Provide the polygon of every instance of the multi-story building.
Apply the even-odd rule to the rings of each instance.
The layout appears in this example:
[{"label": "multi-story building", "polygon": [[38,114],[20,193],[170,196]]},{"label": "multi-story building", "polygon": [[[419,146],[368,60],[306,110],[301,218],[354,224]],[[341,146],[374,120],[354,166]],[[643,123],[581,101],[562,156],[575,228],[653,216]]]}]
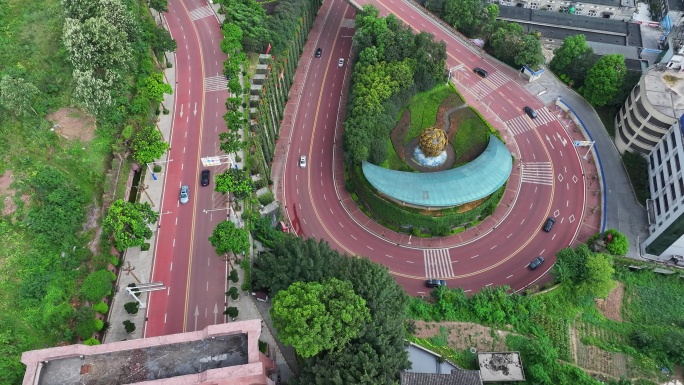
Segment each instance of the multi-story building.
[{"label": "multi-story building", "polygon": [[669,129],[664,136],[653,149],[648,156],[649,185],[652,197],[647,202],[649,229],[650,236],[642,242],[642,249],[645,253],[657,256],[661,259],[669,259],[676,255],[684,255],[684,212],[684,176],[682,171],[684,159],[684,148],[682,138],[682,126],[681,121],[677,121]]},{"label": "multi-story building", "polygon": [[648,156],[670,129],[684,113],[684,74],[678,70],[662,65],[652,67],[642,75],[639,82],[632,91],[615,118],[616,133],[615,138],[615,144],[619,152],[634,151]]},{"label": "multi-story building", "polygon": [[544,0],[490,0],[490,3],[500,4],[500,5],[542,10],[552,12],[559,12],[571,14],[622,20],[626,21],[631,20],[636,9],[636,0],[593,0],[580,2],[574,1]]}]

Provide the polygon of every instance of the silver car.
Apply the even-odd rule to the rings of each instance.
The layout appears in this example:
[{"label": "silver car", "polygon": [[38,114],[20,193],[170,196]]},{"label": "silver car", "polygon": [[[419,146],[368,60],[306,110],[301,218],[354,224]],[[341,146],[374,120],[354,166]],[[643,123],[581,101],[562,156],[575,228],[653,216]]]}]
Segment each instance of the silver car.
[{"label": "silver car", "polygon": [[185,185],[181,187],[180,194],[180,203],[183,204],[187,204],[189,201],[189,187],[186,185]]}]

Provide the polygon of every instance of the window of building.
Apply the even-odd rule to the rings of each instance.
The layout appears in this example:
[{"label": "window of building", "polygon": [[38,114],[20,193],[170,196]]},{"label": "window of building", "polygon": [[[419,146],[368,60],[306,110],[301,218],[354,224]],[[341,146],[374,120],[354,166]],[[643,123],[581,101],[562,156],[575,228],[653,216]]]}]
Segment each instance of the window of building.
[{"label": "window of building", "polygon": [[683,177],[679,177],[679,182],[680,194],[684,195],[684,179],[681,178]]},{"label": "window of building", "polygon": [[656,152],[657,157],[658,161],[658,164],[662,164],[662,159],[660,149],[657,149]]},{"label": "window of building", "polygon": [[672,148],[675,149],[676,147],[677,142],[676,141],[676,136],[675,131],[677,130],[673,130],[670,135],[672,144]]},{"label": "window of building", "polygon": [[636,110],[637,110],[641,118],[640,120],[644,120],[648,119],[650,114],[649,114],[648,110],[644,107],[642,103],[634,103],[633,102],[632,107],[636,106]]},{"label": "window of building", "polygon": [[669,204],[667,194],[665,194],[665,196],[663,200],[664,206],[664,211],[667,213],[669,210]]},{"label": "window of building", "polygon": [[655,203],[657,216],[661,216],[660,199],[661,198],[656,198]]},{"label": "window of building", "polygon": [[675,187],[674,183],[671,183],[670,186],[670,193],[672,194],[670,194],[673,198],[673,200],[675,196],[676,197]]},{"label": "window of building", "polygon": [[657,179],[655,175],[653,175],[652,180],[652,190],[654,193],[658,191],[659,190],[657,184]]},{"label": "window of building", "polygon": [[664,176],[664,173],[662,169],[660,172],[660,174],[661,186],[665,186],[666,184]]},{"label": "window of building", "polygon": [[668,176],[672,177],[671,176],[673,175],[672,170],[671,164],[671,160],[668,160],[666,163],[668,172]]},{"label": "window of building", "polygon": [[[681,168],[679,160],[679,155],[680,154],[676,153],[674,159],[675,167],[677,172],[678,172],[682,169]],[[684,193],[684,190],[683,191]]]}]

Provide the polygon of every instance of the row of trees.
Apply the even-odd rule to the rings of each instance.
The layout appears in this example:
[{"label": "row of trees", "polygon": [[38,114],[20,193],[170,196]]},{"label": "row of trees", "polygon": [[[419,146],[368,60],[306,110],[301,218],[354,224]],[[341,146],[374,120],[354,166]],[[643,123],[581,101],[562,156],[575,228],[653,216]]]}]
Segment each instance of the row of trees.
[{"label": "row of trees", "polygon": [[632,82],[625,82],[625,77],[627,73],[624,56],[619,54],[611,54],[599,57],[593,53],[593,49],[587,45],[585,35],[574,35],[565,38],[562,45],[554,51],[554,56],[549,65],[552,71],[571,86],[576,87],[585,99],[594,106],[600,106],[621,104],[633,86]]},{"label": "row of trees", "polygon": [[302,359],[300,374],[289,382],[296,384],[396,384],[400,371],[409,367],[403,341],[407,297],[402,288],[398,286],[386,268],[363,258],[351,258],[331,249],[327,243],[286,236],[275,242],[273,250],[256,259],[253,274],[255,287],[268,290],[275,295],[271,315],[277,328],[277,336],[280,340],[293,345]]},{"label": "row of trees", "polygon": [[432,35],[424,32],[415,35],[410,28],[392,15],[382,18],[378,17],[380,11],[368,4],[357,14],[355,25],[356,30],[353,40],[353,46],[358,53],[358,61],[354,66],[347,117],[344,126],[345,157],[355,165],[367,160],[377,165],[386,159],[387,153],[389,134],[394,126],[400,111],[411,99],[416,92],[427,90],[446,80],[445,71],[446,47],[444,42],[435,42]]},{"label": "row of trees", "polygon": [[497,4],[487,4],[479,0],[426,0],[425,7],[456,29],[469,37],[480,37],[485,40],[485,47],[493,56],[502,61],[517,68],[526,65],[534,68],[545,62],[542,50],[540,35],[536,33],[527,33],[520,24],[496,19],[500,13]]}]

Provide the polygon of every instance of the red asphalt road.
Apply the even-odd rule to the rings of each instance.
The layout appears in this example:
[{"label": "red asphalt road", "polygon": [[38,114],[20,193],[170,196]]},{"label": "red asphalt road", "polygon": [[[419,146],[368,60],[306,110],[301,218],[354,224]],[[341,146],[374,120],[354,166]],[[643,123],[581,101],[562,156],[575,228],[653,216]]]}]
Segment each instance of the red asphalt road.
[{"label": "red asphalt road", "polygon": [[[169,1],[169,11],[165,16],[171,34],[178,44],[176,55],[176,88],[173,127],[170,140],[169,162],[165,169],[165,187],[160,210],[162,214],[158,231],[152,282],[162,282],[168,290],[152,292],[148,306],[145,338],[201,329],[208,325],[223,322],[224,296],[226,281],[226,263],[217,257],[207,238],[219,222],[226,219],[225,198],[213,192],[213,185],[200,187],[198,175],[202,168],[200,158],[218,155],[218,133],[226,127],[222,117],[225,112],[225,101],[228,95],[222,73],[222,66],[225,56],[220,50],[221,31],[218,21],[205,1],[199,0]],[[180,206],[178,197],[180,186],[184,184],[190,186],[190,203]],[[211,170],[212,176],[218,171],[223,171],[226,165]]]},{"label": "red asphalt road", "polygon": [[[485,62],[477,52],[473,52],[402,1],[371,1],[384,15],[391,13],[416,29],[429,32],[447,43],[447,64],[449,68],[462,64],[466,67],[454,74],[458,87],[469,103],[477,108],[502,132],[510,150],[523,162],[528,170],[520,184],[520,163],[516,161],[507,189],[514,200],[509,208],[504,200],[494,215],[498,222],[488,234],[464,243],[458,235],[439,241],[448,246],[440,248],[412,248],[410,241],[394,242],[372,233],[359,225],[359,217],[366,221],[348,202],[349,195],[344,190],[341,126],[345,105],[339,101],[347,86],[350,71],[348,59],[353,31],[342,19],[353,19],[354,11],[344,0],[333,0],[329,14],[323,26],[318,42],[303,55],[312,54],[317,46],[323,49],[323,57],[311,61],[301,94],[284,173],[287,212],[295,230],[302,236],[326,239],[333,247],[350,254],[361,255],[388,266],[399,282],[411,295],[425,294],[424,279],[429,278],[445,278],[451,287],[458,286],[473,292],[490,285],[508,285],[517,290],[523,288],[546,273],[554,261],[556,251],[573,243],[583,216],[585,187],[582,168],[571,139],[556,120],[544,119],[531,120],[524,115],[522,107],[527,105],[539,110],[544,108],[543,104],[509,77],[514,71]],[[538,255],[543,255],[548,262],[535,271],[528,271],[527,264]],[[543,223],[548,216],[557,216],[557,221],[551,233],[540,232]],[[503,121],[511,124],[514,118],[518,129],[510,131],[486,109],[485,104]],[[489,71],[489,77],[483,80],[471,71],[478,66]],[[298,168],[297,162],[301,154],[308,155],[307,169]],[[337,65],[338,58],[345,58],[345,65],[340,69]],[[470,91],[482,93],[481,103]],[[414,238],[413,245],[425,242]],[[540,167],[549,171],[535,172]]]}]

